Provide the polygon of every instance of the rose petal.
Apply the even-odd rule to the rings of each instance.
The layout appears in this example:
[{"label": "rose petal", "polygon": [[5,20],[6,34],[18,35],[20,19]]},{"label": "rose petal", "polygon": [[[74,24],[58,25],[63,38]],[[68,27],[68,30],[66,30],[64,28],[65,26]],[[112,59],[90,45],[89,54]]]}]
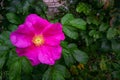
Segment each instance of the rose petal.
[{"label": "rose petal", "polygon": [[59,46],[52,47],[48,46],[44,46],[40,47],[38,58],[39,59],[41,63],[46,64],[52,65],[55,64],[55,60],[59,59],[61,56],[61,54],[62,48]]},{"label": "rose petal", "polygon": [[20,25],[19,25],[17,30],[15,31],[18,33],[24,34],[27,35],[33,35],[34,33],[34,31],[32,27],[29,26],[33,26],[29,23],[25,23]]},{"label": "rose petal", "polygon": [[56,24],[49,25],[43,32],[43,36],[44,34],[46,44],[54,46],[55,45],[59,45],[61,40],[64,40],[65,38],[64,33],[62,31],[62,25],[60,23],[56,23]]},{"label": "rose petal", "polygon": [[60,59],[62,51],[62,47],[60,46],[50,46],[52,47],[49,46],[48,48],[50,52],[51,50],[51,54],[49,55],[52,55],[53,59],[56,60]]},{"label": "rose petal", "polygon": [[[32,14],[28,15],[25,21],[26,24],[28,24],[33,25],[28,27],[30,28],[31,27],[35,29],[35,33],[40,34],[44,28],[50,24],[48,21],[35,14]],[[31,23],[32,24],[30,24],[30,23]]]},{"label": "rose petal", "polygon": [[30,61],[33,66],[40,64],[40,61],[38,59],[38,53],[36,49],[38,48],[33,47],[29,47],[27,48],[16,48],[16,50],[19,56],[26,56]]},{"label": "rose petal", "polygon": [[13,45],[17,46],[15,47],[24,48],[30,46],[32,44],[31,39],[31,37],[27,37],[29,36],[21,33],[18,33],[16,30],[14,33],[13,31],[10,35],[10,39]]}]

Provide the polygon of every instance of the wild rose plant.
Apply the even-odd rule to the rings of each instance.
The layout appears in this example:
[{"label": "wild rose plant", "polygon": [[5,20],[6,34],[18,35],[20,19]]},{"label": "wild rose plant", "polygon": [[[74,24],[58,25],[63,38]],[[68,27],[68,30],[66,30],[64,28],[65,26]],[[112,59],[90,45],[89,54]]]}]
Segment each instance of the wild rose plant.
[{"label": "wild rose plant", "polygon": [[62,50],[62,47],[60,45],[61,40],[64,40],[65,38],[64,33],[62,31],[62,25],[59,23],[51,23],[46,20],[35,14],[32,14],[28,15],[24,23],[18,26],[18,29],[12,32],[10,36],[10,39],[12,43],[16,48],[16,53],[17,51],[18,56],[26,56],[30,61],[33,66],[36,65],[40,64],[41,63],[43,64],[54,65],[56,60],[60,59]]}]

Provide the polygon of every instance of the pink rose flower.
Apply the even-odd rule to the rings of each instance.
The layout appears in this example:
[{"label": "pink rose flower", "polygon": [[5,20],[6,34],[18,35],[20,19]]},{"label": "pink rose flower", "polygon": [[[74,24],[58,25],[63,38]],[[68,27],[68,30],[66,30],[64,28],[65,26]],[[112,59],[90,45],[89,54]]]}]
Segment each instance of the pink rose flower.
[{"label": "pink rose flower", "polygon": [[11,33],[10,38],[11,41],[14,46],[16,46],[16,51],[18,54],[18,56],[26,56],[30,61],[33,66],[36,65],[41,64],[39,63],[51,65],[55,64],[55,61],[59,59],[60,59],[62,51],[62,47],[60,45],[60,41],[65,39],[64,33],[62,31],[62,25],[59,23],[51,23],[35,14],[31,14],[29,15],[28,15],[24,23],[20,25],[19,25],[18,29]]}]

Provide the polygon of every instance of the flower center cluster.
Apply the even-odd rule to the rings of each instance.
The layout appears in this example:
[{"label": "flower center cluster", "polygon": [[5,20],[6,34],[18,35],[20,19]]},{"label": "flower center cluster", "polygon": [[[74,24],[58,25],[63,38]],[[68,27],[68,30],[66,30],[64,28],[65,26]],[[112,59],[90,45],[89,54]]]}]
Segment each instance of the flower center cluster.
[{"label": "flower center cluster", "polygon": [[32,41],[36,46],[40,46],[40,45],[44,44],[44,39],[42,35],[37,35],[33,37]]}]

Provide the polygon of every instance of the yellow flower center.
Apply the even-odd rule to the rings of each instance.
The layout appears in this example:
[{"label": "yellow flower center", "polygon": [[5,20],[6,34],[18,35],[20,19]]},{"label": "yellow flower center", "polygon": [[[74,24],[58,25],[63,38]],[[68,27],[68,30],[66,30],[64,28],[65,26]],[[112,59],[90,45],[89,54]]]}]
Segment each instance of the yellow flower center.
[{"label": "yellow flower center", "polygon": [[40,45],[44,44],[44,39],[42,35],[37,35],[33,37],[32,41],[36,46],[40,46]]}]

